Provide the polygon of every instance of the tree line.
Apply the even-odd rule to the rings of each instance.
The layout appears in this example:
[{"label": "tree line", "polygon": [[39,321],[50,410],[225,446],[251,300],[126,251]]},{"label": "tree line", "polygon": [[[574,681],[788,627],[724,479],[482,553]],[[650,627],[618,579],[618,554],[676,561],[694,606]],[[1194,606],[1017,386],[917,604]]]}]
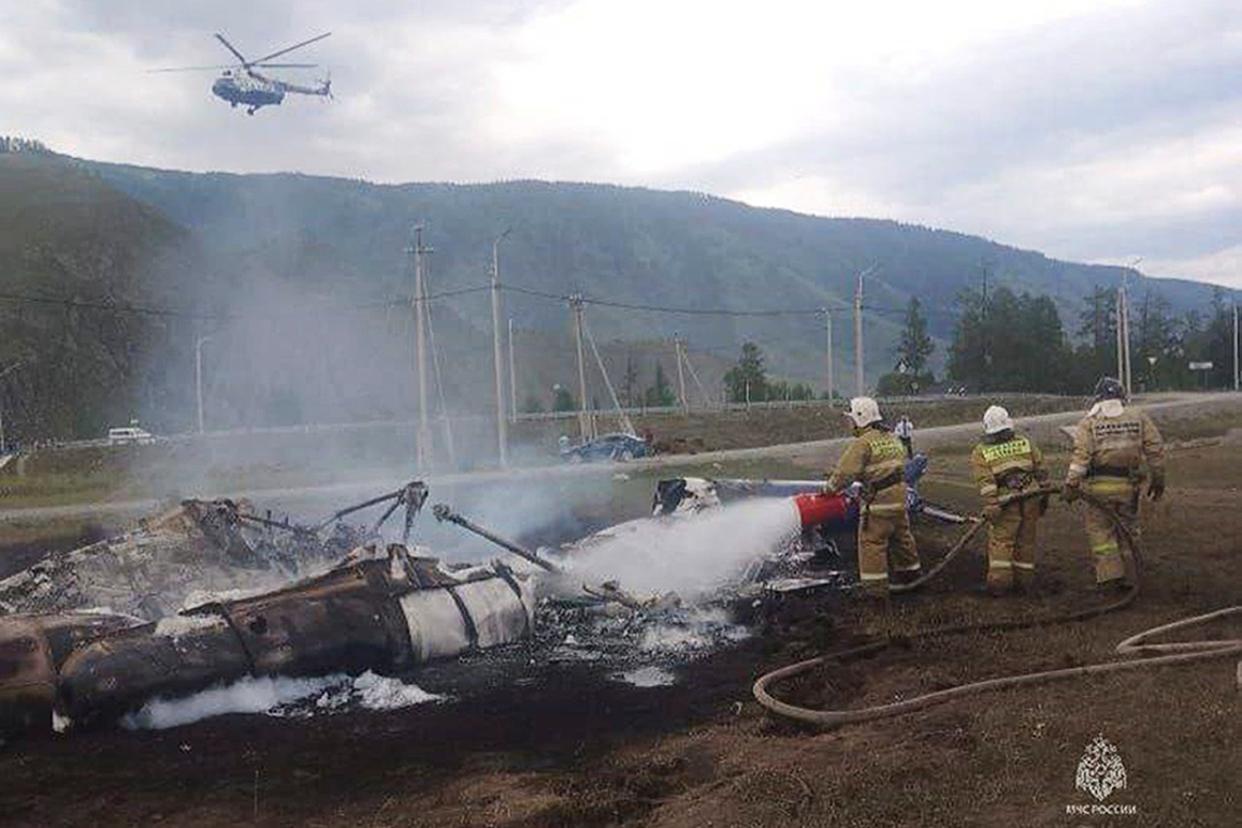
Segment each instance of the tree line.
[{"label": "tree line", "polygon": [[30,153],[46,154],[50,151],[41,141],[14,136],[0,136],[0,154],[25,152]]},{"label": "tree line", "polygon": [[[939,382],[929,366],[935,349],[919,299],[910,299],[900,337],[893,351],[894,367],[879,378],[876,392],[881,396],[904,396],[958,387],[973,392],[1006,391],[1069,394],[1088,393],[1100,376],[1117,374],[1117,288],[1096,285],[1086,297],[1067,331],[1056,303],[1048,296],[1014,291],[1008,287],[964,289],[956,298],[958,314],[947,350],[944,376]],[[1209,309],[1175,313],[1170,302],[1150,287],[1129,300],[1131,371],[1135,392],[1233,387],[1233,308],[1223,288],[1214,289]],[[750,342],[743,344],[738,361],[725,377],[726,390],[731,401],[757,400],[784,399],[789,385],[766,377],[761,349]],[[792,399],[813,398],[810,388],[798,383]],[[1190,363],[1211,364],[1207,370],[1191,370]]]},{"label": "tree line", "polygon": [[[980,289],[967,289],[958,296],[959,313],[949,350],[946,368],[948,379],[978,391],[1006,390],[1074,394],[1089,390],[1100,376],[1117,374],[1117,288],[1096,286],[1082,303],[1072,335],[1066,331],[1057,308],[1049,297],[1014,292],[1004,286],[987,295]],[[1178,315],[1158,292],[1150,288],[1130,301],[1129,317],[1132,380],[1136,391],[1176,390],[1203,387],[1233,387],[1233,310],[1223,289],[1216,288],[1207,314],[1195,309]],[[1209,371],[1191,371],[1189,363],[1212,363]]]},{"label": "tree line", "polygon": [[[906,310],[892,370],[878,378],[878,396],[905,396],[961,388],[973,392],[1005,391],[1065,394],[1087,394],[1101,376],[1117,374],[1117,288],[1096,285],[1084,300],[1070,331],[1065,328],[1057,305],[1049,296],[1015,292],[1008,287],[964,289],[956,298],[958,314],[947,350],[945,374],[939,381],[929,366],[935,348],[919,298],[911,298]],[[1174,313],[1171,303],[1150,287],[1130,303],[1132,377],[1136,392],[1233,387],[1233,310],[1223,289],[1215,288],[1209,310]],[[748,340],[723,379],[726,400],[734,403],[811,400],[820,397],[810,385],[769,376],[761,346]],[[637,388],[637,372],[631,357],[627,362],[618,393],[623,406],[672,407],[678,398],[658,360],[652,385]],[[552,408],[557,411],[577,410],[579,404],[568,388],[557,386]],[[533,396],[523,408],[527,411],[543,410]],[[1190,363],[1211,363],[1211,369],[1191,371]]]}]

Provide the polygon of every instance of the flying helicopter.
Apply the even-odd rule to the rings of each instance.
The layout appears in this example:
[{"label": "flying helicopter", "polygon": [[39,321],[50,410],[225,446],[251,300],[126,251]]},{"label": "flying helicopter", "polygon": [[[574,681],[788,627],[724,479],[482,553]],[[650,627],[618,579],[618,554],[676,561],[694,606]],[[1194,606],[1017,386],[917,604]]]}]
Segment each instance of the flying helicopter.
[{"label": "flying helicopter", "polygon": [[316,64],[298,63],[272,63],[271,60],[331,36],[328,32],[250,61],[220,33],[215,33],[215,38],[238,59],[238,64],[214,66],[181,67],[151,70],[157,72],[208,71],[224,70],[211,86],[213,94],[229,103],[234,109],[239,105],[245,106],[248,115],[252,115],[263,106],[279,106],[288,93],[325,97],[332,97],[330,76],[315,86],[305,86],[264,75],[257,69],[298,69],[315,68]]}]

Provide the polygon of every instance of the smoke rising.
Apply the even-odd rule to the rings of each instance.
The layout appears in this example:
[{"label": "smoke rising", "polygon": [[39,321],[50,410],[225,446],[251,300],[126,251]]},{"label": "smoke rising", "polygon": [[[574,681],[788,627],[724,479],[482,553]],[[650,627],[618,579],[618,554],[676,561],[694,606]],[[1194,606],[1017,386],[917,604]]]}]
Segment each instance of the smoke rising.
[{"label": "smoke rising", "polygon": [[671,590],[691,599],[709,592],[736,577],[752,562],[770,553],[781,543],[796,534],[800,525],[796,510],[787,499],[756,499],[680,519],[647,521],[628,525],[614,535],[593,542],[566,559],[572,574],[588,582],[618,581],[624,589],[636,592],[659,593]]}]

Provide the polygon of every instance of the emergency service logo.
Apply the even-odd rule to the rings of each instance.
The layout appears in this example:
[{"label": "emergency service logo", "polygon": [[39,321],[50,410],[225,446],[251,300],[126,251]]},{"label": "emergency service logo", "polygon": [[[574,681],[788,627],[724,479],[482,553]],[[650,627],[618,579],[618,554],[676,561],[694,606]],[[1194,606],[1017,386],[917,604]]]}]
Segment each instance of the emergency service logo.
[{"label": "emergency service logo", "polygon": [[1087,746],[1077,766],[1074,787],[1096,799],[1094,803],[1066,806],[1066,813],[1074,815],[1128,815],[1137,814],[1137,806],[1130,804],[1103,804],[1112,794],[1127,787],[1128,782],[1126,769],[1117,748],[1100,733]]}]

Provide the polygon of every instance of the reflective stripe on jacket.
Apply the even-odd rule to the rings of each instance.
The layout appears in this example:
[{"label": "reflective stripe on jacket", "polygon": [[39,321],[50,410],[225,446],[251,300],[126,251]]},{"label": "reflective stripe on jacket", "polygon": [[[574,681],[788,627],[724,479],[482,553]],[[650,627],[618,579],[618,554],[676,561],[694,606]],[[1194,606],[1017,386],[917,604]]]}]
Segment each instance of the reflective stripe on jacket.
[{"label": "reflective stripe on jacket", "polygon": [[827,485],[830,490],[839,491],[855,481],[861,481],[866,489],[870,489],[878,483],[896,482],[870,494],[870,510],[877,513],[894,512],[905,509],[906,497],[904,474],[906,455],[904,447],[896,437],[882,428],[871,426],[864,429],[847,447],[830,476]]},{"label": "reflective stripe on jacket", "polygon": [[1144,462],[1154,471],[1163,470],[1164,461],[1163,440],[1158,430],[1146,413],[1138,409],[1124,408],[1119,416],[1107,417],[1099,413],[1082,418],[1075,431],[1073,453],[1066,481],[1073,483],[1087,476],[1095,469],[1113,470],[1111,476],[1122,476],[1120,470],[1128,470],[1128,476],[1136,475]]},{"label": "reflective stripe on jacket", "polygon": [[1042,454],[1036,445],[1027,437],[1015,437],[1003,443],[980,443],[975,446],[970,459],[973,474],[985,503],[995,505],[1004,494],[1030,488],[1046,479]]}]

